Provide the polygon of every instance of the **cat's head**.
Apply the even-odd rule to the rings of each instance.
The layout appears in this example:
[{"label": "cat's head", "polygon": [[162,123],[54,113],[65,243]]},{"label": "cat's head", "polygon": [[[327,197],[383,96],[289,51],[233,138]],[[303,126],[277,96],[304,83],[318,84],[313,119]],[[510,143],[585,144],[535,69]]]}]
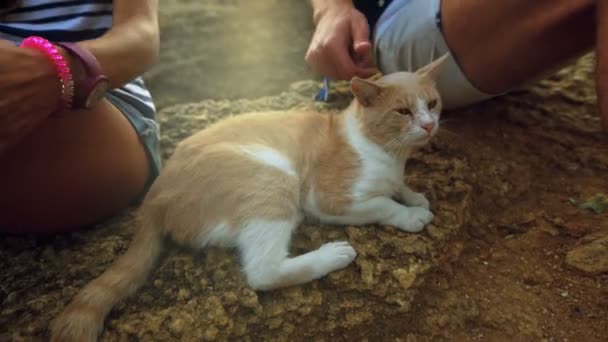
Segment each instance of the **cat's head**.
[{"label": "cat's head", "polygon": [[450,55],[446,54],[414,72],[398,72],[385,75],[374,80],[355,77],[351,80],[351,90],[355,97],[357,118],[364,134],[371,140],[392,154],[400,156],[413,148],[423,146],[437,133],[442,105],[442,101],[439,93],[436,88],[436,79],[442,66]]}]

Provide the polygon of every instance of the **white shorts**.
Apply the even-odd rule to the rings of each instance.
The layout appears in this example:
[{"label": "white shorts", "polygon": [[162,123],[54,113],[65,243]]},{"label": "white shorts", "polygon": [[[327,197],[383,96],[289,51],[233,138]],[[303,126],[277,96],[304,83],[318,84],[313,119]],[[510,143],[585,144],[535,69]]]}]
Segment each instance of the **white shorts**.
[{"label": "white shorts", "polygon": [[[445,41],[438,22],[441,0],[393,0],[380,17],[373,31],[374,57],[379,68],[384,73],[388,73],[400,71],[414,71],[450,51]],[[473,86],[463,73],[452,54],[444,66],[437,81],[437,86],[443,100],[444,108],[452,109],[469,105],[497,96],[484,93]]]}]

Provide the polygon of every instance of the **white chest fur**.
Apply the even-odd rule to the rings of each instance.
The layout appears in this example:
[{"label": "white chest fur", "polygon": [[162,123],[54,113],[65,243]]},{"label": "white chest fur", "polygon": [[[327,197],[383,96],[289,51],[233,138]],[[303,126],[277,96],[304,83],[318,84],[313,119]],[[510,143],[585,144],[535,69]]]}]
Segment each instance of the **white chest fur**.
[{"label": "white chest fur", "polygon": [[403,176],[404,160],[397,160],[391,156],[383,149],[378,145],[373,142],[362,133],[356,118],[352,113],[348,113],[345,122],[345,133],[348,141],[357,154],[362,165],[360,176],[356,180],[352,188],[354,200],[362,200],[379,195],[391,196],[399,187],[403,181]]}]

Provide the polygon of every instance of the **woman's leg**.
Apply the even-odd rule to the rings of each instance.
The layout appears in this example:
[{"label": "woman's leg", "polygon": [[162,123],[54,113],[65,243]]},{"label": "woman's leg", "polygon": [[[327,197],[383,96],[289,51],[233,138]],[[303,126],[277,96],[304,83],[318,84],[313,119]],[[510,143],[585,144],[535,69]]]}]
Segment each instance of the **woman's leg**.
[{"label": "woman's leg", "polygon": [[92,110],[68,113],[63,116],[50,118],[32,134],[13,149],[0,158],[0,227],[0,231],[16,233],[64,231],[93,223],[112,214],[125,207],[143,190],[150,173],[150,162],[135,130],[125,116],[108,101],[104,100]]},{"label": "woman's leg", "polygon": [[478,88],[487,93],[501,93],[537,77],[553,69],[591,49],[595,43],[596,12],[596,0],[520,0],[498,1],[476,0],[442,0],[442,30],[447,44],[467,78]]}]

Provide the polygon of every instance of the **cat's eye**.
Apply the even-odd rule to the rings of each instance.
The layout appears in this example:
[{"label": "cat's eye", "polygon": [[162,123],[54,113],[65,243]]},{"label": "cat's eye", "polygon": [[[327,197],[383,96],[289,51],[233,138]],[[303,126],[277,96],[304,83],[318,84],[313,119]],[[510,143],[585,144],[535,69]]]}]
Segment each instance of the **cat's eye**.
[{"label": "cat's eye", "polygon": [[430,101],[429,101],[427,105],[428,109],[432,109],[436,107],[438,103],[439,102],[435,99]]},{"label": "cat's eye", "polygon": [[412,113],[410,109],[406,108],[400,108],[396,110],[399,114],[404,115],[412,115]]}]

